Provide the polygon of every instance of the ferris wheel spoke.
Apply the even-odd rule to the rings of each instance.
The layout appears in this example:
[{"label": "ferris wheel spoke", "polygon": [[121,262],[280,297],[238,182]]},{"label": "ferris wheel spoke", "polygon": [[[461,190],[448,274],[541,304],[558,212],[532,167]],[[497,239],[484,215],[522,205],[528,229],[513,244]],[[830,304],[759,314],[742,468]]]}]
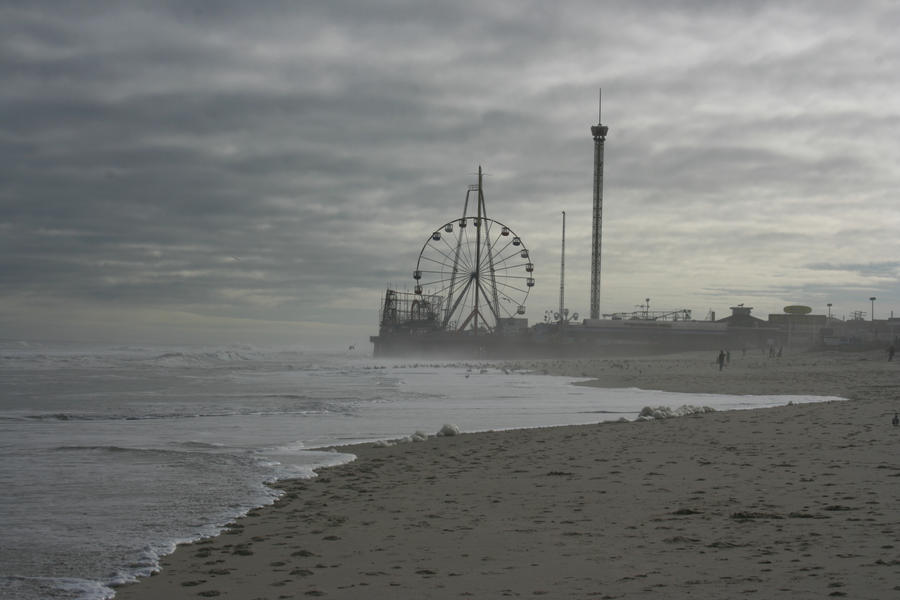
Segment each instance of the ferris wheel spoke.
[{"label": "ferris wheel spoke", "polygon": [[[510,293],[507,293],[508,290],[502,289],[498,289],[498,294],[507,302],[511,303],[518,304],[517,299],[513,297]],[[523,291],[518,289],[518,288],[512,288],[521,292]],[[509,287],[508,285],[504,287]]]},{"label": "ferris wheel spoke", "polygon": [[513,290],[527,295],[528,291],[526,287],[525,289],[512,285],[512,284],[502,283],[501,285],[509,290]]},{"label": "ferris wheel spoke", "polygon": [[[515,269],[521,269],[527,266],[528,263],[511,264],[507,263],[495,263],[494,271],[499,274],[502,271],[504,275],[511,271]],[[481,270],[484,272],[489,272],[489,267],[487,264],[484,269]]]},{"label": "ferris wheel spoke", "polygon": [[[500,265],[504,262],[496,258],[498,257],[485,256],[487,257],[482,258],[481,262],[479,266],[479,272],[486,274],[489,276],[492,271],[496,271],[496,266]],[[490,252],[486,250],[486,254],[490,255]]]},{"label": "ferris wheel spoke", "polygon": [[422,283],[423,292],[426,292],[430,295],[441,296],[445,296],[447,292],[451,289],[451,285],[448,283],[444,283],[437,281]]},{"label": "ferris wheel spoke", "polygon": [[444,266],[452,265],[457,262],[451,254],[444,252],[442,248],[433,247],[433,250],[444,260],[440,260],[429,256],[422,256],[426,259]]},{"label": "ferris wheel spoke", "polygon": [[435,278],[426,283],[423,283],[423,287],[427,287],[435,291],[436,294],[445,294],[449,293],[452,294],[454,290],[458,287],[458,283],[451,277],[444,276],[444,277]]},{"label": "ferris wheel spoke", "polygon": [[462,287],[464,283],[461,278],[455,278],[455,282],[453,277],[443,277],[445,278],[436,279],[421,283],[420,285],[424,288],[428,286],[439,286],[439,291],[450,289],[456,287]]},{"label": "ferris wheel spoke", "polygon": [[442,275],[446,272],[442,269],[440,270],[420,269],[420,273],[424,275],[424,274],[433,275]]},{"label": "ferris wheel spoke", "polygon": [[494,256],[494,261],[498,263],[502,263],[511,260],[515,259],[518,255],[519,251],[518,249],[514,249],[510,251],[508,248],[506,248],[499,250],[495,251]]},{"label": "ferris wheel spoke", "polygon": [[451,237],[450,235],[442,235],[441,240],[450,252],[455,251],[455,245],[451,244],[450,241],[451,239],[456,240],[455,236]]},{"label": "ferris wheel spoke", "polygon": [[503,252],[498,252],[496,256],[496,260],[500,262],[511,260],[515,260],[521,256],[522,252],[526,248],[517,248],[513,245],[512,247],[504,248]]},{"label": "ferris wheel spoke", "polygon": [[503,277],[504,281],[519,281],[523,280],[526,281],[532,277],[525,275],[516,275],[508,274]]},{"label": "ferris wheel spoke", "polygon": [[509,318],[513,317],[517,310],[517,306],[516,308],[509,308],[501,304],[498,309],[504,316]]},{"label": "ferris wheel spoke", "polygon": [[434,247],[433,249],[437,255],[443,258],[442,264],[453,264],[454,260],[452,253],[444,251],[443,248]]},{"label": "ferris wheel spoke", "polygon": [[514,239],[517,237],[515,233],[511,231],[509,231],[507,238],[502,248],[498,249],[498,253],[501,253],[507,250],[512,245],[515,249],[514,243]]},{"label": "ferris wheel spoke", "polygon": [[523,249],[515,248],[514,247],[513,251],[508,253],[504,255],[500,255],[496,258],[496,262],[507,262],[521,257],[521,253]]},{"label": "ferris wheel spoke", "polygon": [[511,297],[501,292],[498,292],[500,299],[504,302],[509,303],[513,303],[514,301]]},{"label": "ferris wheel spoke", "polygon": [[455,244],[451,244],[449,241],[445,240],[446,250],[442,253],[448,260],[452,264],[459,261],[462,256],[462,250],[466,245],[465,240],[466,234],[464,228],[461,228],[455,238],[454,237]]},{"label": "ferris wheel spoke", "polygon": [[[498,282],[503,281],[526,280],[532,277],[533,273],[523,271],[525,270],[512,272],[504,270],[500,270],[495,273],[494,277]],[[521,272],[521,275],[517,274]]]},{"label": "ferris wheel spoke", "polygon": [[437,282],[425,282],[421,287],[422,295],[442,296],[447,288],[447,286],[438,284]]},{"label": "ferris wheel spoke", "polygon": [[455,247],[446,242],[447,249],[438,250],[443,258],[442,267],[445,272],[455,271],[457,274],[468,269],[468,260],[465,256],[462,250],[465,244],[462,242],[463,234],[461,230]]},{"label": "ferris wheel spoke", "polygon": [[498,285],[507,287],[513,289],[520,289],[516,286],[522,284],[527,284],[528,277],[518,277],[514,276],[512,277],[505,277],[502,281],[498,281]]},{"label": "ferris wheel spoke", "polygon": [[[434,263],[439,266],[443,267],[445,264],[445,262],[429,256],[422,254],[419,259],[420,267],[423,260],[430,263]],[[422,270],[421,268],[417,270]]]},{"label": "ferris wheel spoke", "polygon": [[482,277],[495,280],[498,282],[514,279],[528,279],[532,277],[533,272],[527,272],[523,269],[512,270],[502,266],[500,266],[492,272],[486,269],[482,272]]},{"label": "ferris wheel spoke", "polygon": [[441,253],[446,258],[448,262],[448,266],[453,266],[451,265],[457,264],[458,269],[458,255],[460,247],[458,243],[453,245],[451,245],[450,241],[446,237],[442,238],[446,247]]}]

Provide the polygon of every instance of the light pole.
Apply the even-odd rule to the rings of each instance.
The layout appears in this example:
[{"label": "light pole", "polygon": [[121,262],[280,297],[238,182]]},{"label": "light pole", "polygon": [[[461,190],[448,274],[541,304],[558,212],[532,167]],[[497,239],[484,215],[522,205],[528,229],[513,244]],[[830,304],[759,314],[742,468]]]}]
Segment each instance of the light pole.
[{"label": "light pole", "polygon": [[871,303],[871,321],[874,322],[874,301],[877,299],[874,296],[869,298],[869,299]]},{"label": "light pole", "polygon": [[564,283],[565,261],[565,236],[566,216],[566,212],[562,210],[562,231],[561,254],[560,286],[559,301],[560,327],[564,327],[564,319],[561,317],[565,314],[564,303]]}]

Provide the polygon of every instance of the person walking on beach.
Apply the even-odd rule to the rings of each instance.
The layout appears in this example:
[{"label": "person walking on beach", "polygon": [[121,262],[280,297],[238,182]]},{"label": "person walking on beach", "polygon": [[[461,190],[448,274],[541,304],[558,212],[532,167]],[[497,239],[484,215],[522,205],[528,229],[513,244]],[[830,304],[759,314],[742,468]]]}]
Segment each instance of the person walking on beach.
[{"label": "person walking on beach", "polygon": [[725,364],[726,356],[724,350],[720,350],[720,352],[717,359],[718,366],[720,371],[722,370]]},{"label": "person walking on beach", "polygon": [[896,426],[900,425],[900,417],[896,411],[895,413],[892,420],[893,427],[894,426]]},{"label": "person walking on beach", "polygon": [[895,353],[895,348],[893,344],[891,344],[887,350],[888,354],[888,361],[892,361],[893,358]]}]

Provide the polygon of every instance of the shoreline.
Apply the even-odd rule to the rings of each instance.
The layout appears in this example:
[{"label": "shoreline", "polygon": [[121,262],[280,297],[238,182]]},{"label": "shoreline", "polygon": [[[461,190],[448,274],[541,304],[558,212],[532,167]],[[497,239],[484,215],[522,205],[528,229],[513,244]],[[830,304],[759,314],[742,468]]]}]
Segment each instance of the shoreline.
[{"label": "shoreline", "polygon": [[115,589],[117,598],[292,598],[321,596],[335,598],[424,598],[534,596],[600,598],[634,597],[656,592],[662,597],[824,597],[885,598],[900,591],[900,430],[889,423],[897,402],[899,366],[874,353],[843,355],[821,353],[790,356],[773,363],[754,357],[737,357],[720,373],[706,352],[659,357],[525,362],[548,374],[596,377],[585,385],[644,388],[687,393],[786,394],[841,396],[851,400],[715,413],[655,421],[582,425],[465,434],[388,447],[367,444],[339,448],[356,454],[357,461],[320,471],[316,479],[278,481],[285,493],[275,504],[253,510],[218,536],[181,546],[161,561],[161,573]]}]

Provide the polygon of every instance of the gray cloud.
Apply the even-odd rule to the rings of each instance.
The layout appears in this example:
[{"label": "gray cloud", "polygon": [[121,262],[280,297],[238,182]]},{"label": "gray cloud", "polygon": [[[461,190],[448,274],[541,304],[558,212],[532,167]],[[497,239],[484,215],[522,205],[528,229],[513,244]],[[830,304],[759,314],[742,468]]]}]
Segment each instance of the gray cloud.
[{"label": "gray cloud", "polygon": [[457,216],[478,164],[484,163],[490,215],[519,231],[533,251],[538,280],[527,315],[536,321],[556,300],[559,258],[559,211],[569,212],[568,296],[575,311],[587,304],[592,146],[588,128],[596,119],[596,88],[604,87],[603,118],[610,128],[606,152],[603,309],[624,311],[648,294],[671,306],[701,309],[746,301],[765,313],[788,303],[830,301],[850,312],[871,294],[897,304],[896,238],[900,111],[895,102],[900,11],[890,3],[603,2],[523,3],[502,2],[422,3],[386,1],[305,3],[6,3],[0,12],[0,266],[0,325],[9,337],[53,337],[73,314],[110,313],[101,336],[126,338],[148,331],[135,323],[165,322],[164,314],[192,315],[199,340],[226,319],[258,322],[260,331],[335,332],[360,338],[374,330],[378,299],[386,283],[407,287],[422,242],[435,227]]},{"label": "gray cloud", "polygon": [[819,263],[807,265],[808,269],[815,270],[845,272],[857,273],[864,276],[884,277],[894,279],[900,275],[900,261],[883,261],[857,264],[841,264]]}]

